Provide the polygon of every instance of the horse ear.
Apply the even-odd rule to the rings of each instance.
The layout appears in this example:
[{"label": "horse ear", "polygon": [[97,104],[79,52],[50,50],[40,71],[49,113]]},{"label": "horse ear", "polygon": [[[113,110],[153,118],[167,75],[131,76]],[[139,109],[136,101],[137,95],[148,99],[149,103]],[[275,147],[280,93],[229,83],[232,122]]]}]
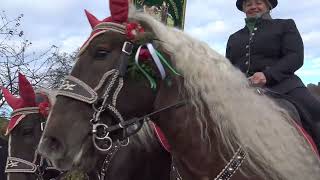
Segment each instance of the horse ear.
[{"label": "horse ear", "polygon": [[111,15],[113,21],[117,23],[122,23],[127,21],[128,19],[129,1],[127,0],[110,0],[109,3]]},{"label": "horse ear", "polygon": [[22,100],[20,98],[16,97],[15,96],[11,94],[9,90],[3,87],[1,87],[1,89],[5,99],[11,108],[15,110],[16,109],[20,108],[20,105]]},{"label": "horse ear", "polygon": [[25,76],[20,73],[19,74],[18,76],[19,80],[19,93],[24,102],[24,105],[27,106],[35,106],[35,93],[32,86],[28,80],[27,80]]},{"label": "horse ear", "polygon": [[90,11],[85,10],[85,13],[92,28],[93,28],[98,24],[101,22],[93,15],[89,12]]}]

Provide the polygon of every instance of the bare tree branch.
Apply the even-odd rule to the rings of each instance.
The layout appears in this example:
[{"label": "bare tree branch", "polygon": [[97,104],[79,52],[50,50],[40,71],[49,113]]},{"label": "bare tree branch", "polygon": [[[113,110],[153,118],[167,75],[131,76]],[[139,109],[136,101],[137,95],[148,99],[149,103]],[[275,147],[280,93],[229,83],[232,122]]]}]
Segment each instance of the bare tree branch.
[{"label": "bare tree branch", "polygon": [[[10,90],[12,94],[18,94],[17,79],[19,71],[25,75],[35,88],[55,88],[59,86],[61,81],[70,71],[75,59],[77,52],[70,54],[64,53],[59,51],[58,47],[54,45],[50,46],[46,50],[34,52],[30,52],[29,49],[32,45],[31,41],[25,39],[23,31],[20,26],[22,20],[23,14],[19,15],[17,18],[9,19],[3,10],[0,13],[0,79],[0,85]],[[2,93],[0,96],[0,114],[7,110],[6,109],[5,101]]]}]

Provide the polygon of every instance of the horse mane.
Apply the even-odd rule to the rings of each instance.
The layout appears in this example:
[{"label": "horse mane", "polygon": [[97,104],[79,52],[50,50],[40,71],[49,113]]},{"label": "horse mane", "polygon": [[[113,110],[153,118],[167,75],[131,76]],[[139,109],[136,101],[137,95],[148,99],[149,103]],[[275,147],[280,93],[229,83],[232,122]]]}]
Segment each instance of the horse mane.
[{"label": "horse mane", "polygon": [[[247,158],[250,168],[267,179],[279,180],[282,179],[313,179],[319,176],[320,172],[320,164],[317,155],[312,151],[310,146],[294,126],[291,119],[286,111],[274,103],[271,99],[257,94],[254,89],[250,87],[245,76],[237,69],[233,67],[230,61],[212,49],[205,43],[195,39],[180,30],[166,26],[156,20],[151,16],[131,8],[129,14],[129,18],[134,21],[137,21],[149,28],[159,41],[156,42],[159,47],[171,56],[171,61],[175,66],[179,72],[183,74],[185,89],[188,93],[191,101],[197,111],[196,120],[192,117],[185,123],[194,123],[195,120],[202,128],[201,139],[210,142],[209,132],[214,132],[222,141],[225,148],[230,152],[235,152],[238,147],[237,145],[241,145],[248,154]],[[204,118],[205,107],[209,112],[209,117]]]}]

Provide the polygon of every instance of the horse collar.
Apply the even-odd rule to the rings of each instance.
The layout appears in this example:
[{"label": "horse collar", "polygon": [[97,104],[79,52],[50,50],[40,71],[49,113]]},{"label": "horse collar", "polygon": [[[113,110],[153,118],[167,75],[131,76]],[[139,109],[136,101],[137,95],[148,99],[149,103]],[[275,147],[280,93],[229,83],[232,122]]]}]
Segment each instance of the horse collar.
[{"label": "horse collar", "polygon": [[231,178],[234,174],[239,168],[242,164],[246,156],[246,155],[245,151],[241,148],[239,148],[232,158],[225,167],[220,173],[214,180],[230,180]]},{"label": "horse collar", "polygon": [[[239,168],[242,164],[245,159],[246,155],[245,151],[240,147],[236,152],[231,159],[224,168],[214,179],[215,180],[230,180],[231,178]],[[176,180],[183,180],[178,170],[174,164],[174,161],[171,162],[173,162],[172,169],[173,176],[176,177]],[[175,159],[173,158],[172,158],[173,160]]]}]

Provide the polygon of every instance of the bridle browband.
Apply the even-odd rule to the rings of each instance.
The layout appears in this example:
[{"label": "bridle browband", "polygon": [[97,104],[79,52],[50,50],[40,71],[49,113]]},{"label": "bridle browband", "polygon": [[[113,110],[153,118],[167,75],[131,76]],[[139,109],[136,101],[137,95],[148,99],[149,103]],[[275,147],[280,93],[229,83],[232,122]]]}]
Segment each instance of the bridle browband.
[{"label": "bridle browband", "polygon": [[[59,179],[60,175],[63,174],[63,173],[52,166],[51,163],[36,152],[35,151],[33,163],[26,160],[17,157],[9,156],[7,159],[5,170],[5,173],[27,173],[34,174],[36,175],[38,180],[43,180],[43,176],[46,172],[51,171],[56,171],[59,177],[51,178],[51,180]],[[22,115],[21,119],[30,114],[39,114],[40,112],[39,113],[40,108],[38,107],[27,107],[23,108],[20,108],[12,112],[11,117]],[[44,130],[45,122],[41,122],[41,126],[40,127],[42,132]]]}]

